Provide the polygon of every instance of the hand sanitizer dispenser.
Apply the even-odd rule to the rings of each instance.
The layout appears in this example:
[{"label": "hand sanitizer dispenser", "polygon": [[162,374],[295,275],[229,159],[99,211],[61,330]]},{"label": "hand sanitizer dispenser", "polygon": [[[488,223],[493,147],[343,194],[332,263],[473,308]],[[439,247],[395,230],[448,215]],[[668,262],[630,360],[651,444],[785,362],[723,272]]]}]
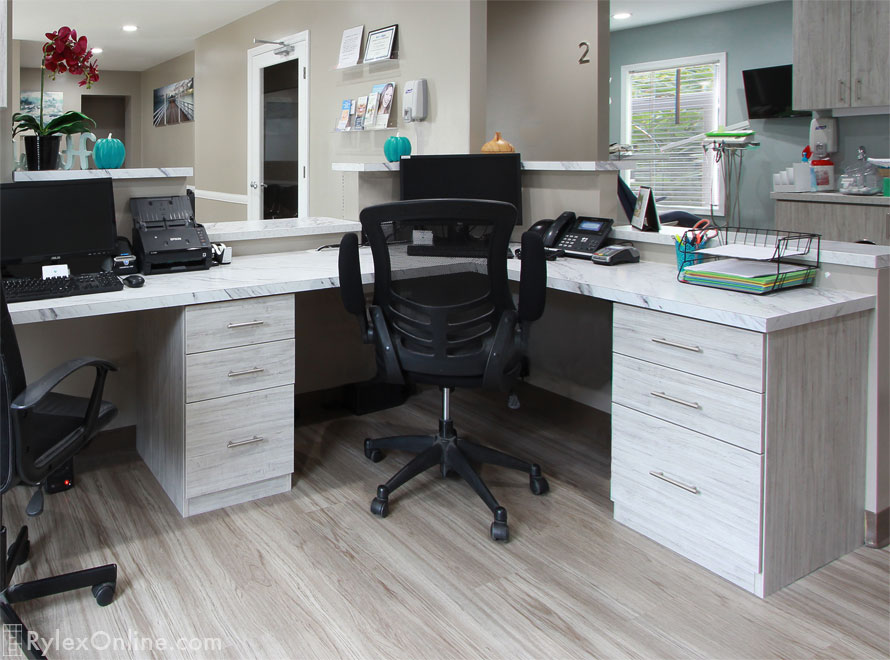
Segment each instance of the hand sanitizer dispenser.
[{"label": "hand sanitizer dispenser", "polygon": [[405,83],[402,108],[403,120],[407,123],[424,120],[427,115],[428,96],[427,91],[427,83],[425,79],[410,80]]},{"label": "hand sanitizer dispenser", "polygon": [[821,117],[815,112],[810,126],[809,141],[809,145],[813,148],[820,143],[824,146],[826,153],[835,153],[837,150],[837,128],[836,119],[831,117]]}]

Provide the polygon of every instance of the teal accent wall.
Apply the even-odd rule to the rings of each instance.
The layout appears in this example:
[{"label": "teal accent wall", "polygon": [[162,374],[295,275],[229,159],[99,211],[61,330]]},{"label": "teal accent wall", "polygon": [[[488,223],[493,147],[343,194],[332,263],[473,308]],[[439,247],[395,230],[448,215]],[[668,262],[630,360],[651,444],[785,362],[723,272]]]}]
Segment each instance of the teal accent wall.
[{"label": "teal accent wall", "polygon": [[[727,90],[726,124],[730,125],[747,119],[742,70],[792,63],[792,2],[784,1],[627,30],[613,31],[610,36],[610,142],[620,142],[621,84],[621,66],[630,64],[718,52],[727,53]],[[800,160],[801,151],[808,141],[810,118],[751,120],[750,125],[762,147],[745,152],[740,193],[742,225],[769,228],[774,227],[774,203],[769,197],[772,186],[772,174]],[[841,174],[843,165],[855,159],[857,146],[864,145],[871,156],[890,157],[890,120],[887,115],[843,118],[838,120],[839,150],[833,157]]]}]

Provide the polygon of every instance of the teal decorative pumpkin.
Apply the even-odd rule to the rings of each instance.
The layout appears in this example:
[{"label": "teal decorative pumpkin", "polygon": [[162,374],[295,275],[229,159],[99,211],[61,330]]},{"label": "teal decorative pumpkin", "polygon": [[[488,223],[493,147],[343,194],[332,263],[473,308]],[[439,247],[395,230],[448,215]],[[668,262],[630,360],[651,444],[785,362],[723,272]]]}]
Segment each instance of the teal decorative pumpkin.
[{"label": "teal decorative pumpkin", "polygon": [[402,156],[407,156],[411,154],[411,145],[410,141],[407,137],[391,136],[384,142],[384,154],[388,162],[398,162]]},{"label": "teal decorative pumpkin", "polygon": [[112,138],[111,132],[107,138],[98,140],[94,146],[93,153],[93,159],[95,164],[98,169],[114,169],[119,168],[123,165],[126,153],[124,145],[120,140]]}]

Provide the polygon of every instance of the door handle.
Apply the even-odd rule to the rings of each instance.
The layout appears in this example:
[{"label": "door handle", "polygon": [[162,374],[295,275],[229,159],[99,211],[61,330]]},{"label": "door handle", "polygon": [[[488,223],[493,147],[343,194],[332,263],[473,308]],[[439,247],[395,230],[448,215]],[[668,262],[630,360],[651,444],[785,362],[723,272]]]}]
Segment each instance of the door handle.
[{"label": "door handle", "polygon": [[268,185],[264,183],[259,183],[256,181],[251,181],[249,184],[250,188],[255,189],[259,187],[265,188],[269,186]]}]

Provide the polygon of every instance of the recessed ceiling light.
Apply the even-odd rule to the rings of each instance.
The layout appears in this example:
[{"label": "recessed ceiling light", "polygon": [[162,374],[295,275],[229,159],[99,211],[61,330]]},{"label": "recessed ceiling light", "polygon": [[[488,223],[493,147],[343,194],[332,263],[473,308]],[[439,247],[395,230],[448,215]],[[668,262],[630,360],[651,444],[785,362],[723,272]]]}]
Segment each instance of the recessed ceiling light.
[{"label": "recessed ceiling light", "polygon": [[619,12],[612,15],[612,18],[616,20],[625,20],[631,18],[632,14],[631,12]]},{"label": "recessed ceiling light", "polygon": [[93,55],[94,54],[101,54],[103,51],[103,49],[101,48],[92,48]]},{"label": "recessed ceiling light", "polygon": [[123,31],[130,32],[135,32],[139,28],[135,25],[130,24],[122,26]]}]

